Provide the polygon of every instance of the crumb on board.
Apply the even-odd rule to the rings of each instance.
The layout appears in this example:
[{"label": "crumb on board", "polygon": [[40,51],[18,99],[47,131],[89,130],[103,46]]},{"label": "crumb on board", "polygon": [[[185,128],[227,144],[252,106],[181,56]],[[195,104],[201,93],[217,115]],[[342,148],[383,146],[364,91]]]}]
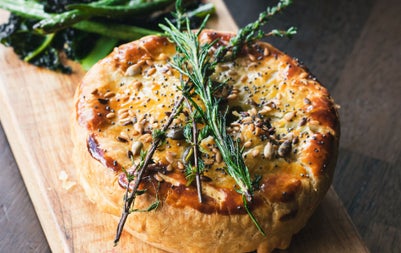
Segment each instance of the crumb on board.
[{"label": "crumb on board", "polygon": [[69,181],[68,178],[68,173],[67,175],[66,171],[62,170],[63,171],[60,171],[58,179],[62,182],[62,187],[66,190],[68,191],[69,190],[76,185],[76,182],[72,181]]}]

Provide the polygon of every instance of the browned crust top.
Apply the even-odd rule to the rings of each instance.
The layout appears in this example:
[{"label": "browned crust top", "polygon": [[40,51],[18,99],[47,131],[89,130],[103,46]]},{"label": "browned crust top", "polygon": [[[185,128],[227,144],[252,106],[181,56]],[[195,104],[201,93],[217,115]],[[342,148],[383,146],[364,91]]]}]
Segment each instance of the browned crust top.
[{"label": "browned crust top", "polygon": [[[318,83],[298,62],[266,43],[261,42],[245,49],[234,63],[219,65],[213,78],[218,81],[227,81],[228,89],[226,96],[228,105],[241,111],[233,112],[235,119],[228,128],[234,138],[239,138],[245,147],[244,158],[252,176],[258,175],[263,176],[250,208],[256,208],[267,200],[271,202],[289,202],[294,200],[302,189],[303,184],[312,184],[317,190],[321,187],[327,188],[330,183],[335,163],[338,145],[339,131],[339,123],[335,104],[325,88]],[[124,186],[124,178],[122,169],[131,167],[130,156],[137,160],[139,155],[132,150],[134,143],[140,142],[145,150],[150,144],[152,130],[161,126],[179,93],[177,87],[178,73],[167,64],[175,52],[174,46],[164,37],[151,36],[123,45],[116,49],[107,57],[98,63],[84,78],[77,93],[76,108],[76,120],[87,133],[87,151],[107,169],[113,169],[120,179],[120,185]],[[224,214],[245,213],[242,203],[242,198],[235,190],[235,184],[224,171],[224,163],[216,160],[217,152],[212,151],[214,146],[213,140],[208,140],[201,144],[207,149],[205,158],[212,161],[204,175],[204,202],[199,204],[194,184],[187,186],[182,166],[181,157],[188,145],[184,140],[169,139],[155,156],[153,169],[149,169],[140,187],[148,189],[149,194],[156,195],[155,185],[161,181],[158,193],[164,203],[178,208],[191,207],[205,213],[219,213]],[[200,41],[207,42],[220,39],[216,46],[227,43],[233,34],[204,31],[200,37]],[[178,129],[186,121],[185,116],[181,115],[174,124]],[[297,214],[295,210],[289,217]],[[285,149],[285,145],[289,146],[289,151]],[[266,147],[269,141],[271,148]]]}]

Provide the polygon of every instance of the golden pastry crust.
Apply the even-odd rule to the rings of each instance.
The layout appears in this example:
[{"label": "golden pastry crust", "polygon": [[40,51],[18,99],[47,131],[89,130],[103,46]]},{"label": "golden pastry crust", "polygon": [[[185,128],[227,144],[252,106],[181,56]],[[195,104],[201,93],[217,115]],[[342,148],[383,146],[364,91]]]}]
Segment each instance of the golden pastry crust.
[{"label": "golden pastry crust", "polygon": [[[153,162],[140,186],[148,191],[136,199],[135,208],[146,209],[155,199],[156,192],[162,203],[155,211],[130,214],[125,229],[135,236],[157,247],[172,252],[247,252],[255,250],[259,252],[269,252],[275,248],[285,249],[289,244],[292,236],[303,227],[329,188],[336,162],[339,136],[339,125],[336,106],[326,90],[295,60],[266,43],[258,42],[242,51],[236,61],[219,64],[212,78],[216,81],[226,82],[226,87],[220,95],[230,107],[227,130],[235,139],[239,139],[244,148],[244,159],[252,177],[261,176],[259,185],[249,206],[266,233],[266,237],[260,233],[247,214],[242,203],[242,197],[235,190],[235,181],[224,171],[224,163],[211,137],[202,140],[203,158],[207,167],[202,181],[203,203],[198,202],[196,187],[192,184],[188,186],[183,169],[184,165],[182,157],[189,145],[179,135],[188,118],[183,112],[173,123],[167,141],[153,156]],[[86,74],[75,94],[75,112],[72,122],[72,136],[74,144],[74,161],[80,177],[80,182],[89,198],[103,211],[119,217],[122,211],[126,180],[122,169],[132,167],[131,158],[138,163],[140,149],[145,150],[151,145],[152,131],[161,127],[179,96],[179,74],[167,63],[175,53],[175,46],[164,37],[150,36],[116,48],[109,56],[99,62]],[[217,39],[216,47],[227,42],[233,34],[205,30],[200,36],[200,42],[210,42]]]}]

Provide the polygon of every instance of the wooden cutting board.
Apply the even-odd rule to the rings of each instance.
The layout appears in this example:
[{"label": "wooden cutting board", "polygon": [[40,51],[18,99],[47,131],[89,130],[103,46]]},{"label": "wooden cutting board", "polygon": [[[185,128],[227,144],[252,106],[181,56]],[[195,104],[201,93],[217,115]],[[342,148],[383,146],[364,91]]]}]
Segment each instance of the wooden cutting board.
[{"label": "wooden cutting board", "polygon": [[[113,247],[113,241],[117,220],[109,215],[96,212],[94,205],[87,200],[82,188],[76,184],[77,179],[71,159],[72,145],[68,121],[73,109],[72,99],[75,88],[84,74],[80,67],[74,64],[74,75],[64,75],[31,66],[19,60],[11,49],[0,46],[0,118],[29,193],[50,246],[53,252],[140,252],[159,253],[163,252],[148,245],[124,233],[120,243],[117,247]],[[360,238],[335,192],[331,188],[326,197],[306,227],[295,237],[289,249],[281,252],[325,252],[329,253],[340,252],[368,252]],[[210,27],[224,30],[237,30],[236,25],[221,0],[214,0],[218,11],[218,19],[211,20]],[[5,21],[8,13],[0,11],[0,21]],[[69,184],[74,186],[68,189]]]}]

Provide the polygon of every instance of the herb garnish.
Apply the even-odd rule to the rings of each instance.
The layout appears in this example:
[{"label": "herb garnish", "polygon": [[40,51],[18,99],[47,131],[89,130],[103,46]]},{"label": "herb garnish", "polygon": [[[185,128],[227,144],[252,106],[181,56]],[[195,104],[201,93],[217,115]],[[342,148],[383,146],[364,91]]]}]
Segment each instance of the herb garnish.
[{"label": "herb garnish", "polygon": [[[231,136],[227,134],[225,121],[227,110],[221,113],[221,99],[213,95],[225,84],[213,82],[210,77],[213,73],[214,68],[219,62],[235,59],[244,46],[248,45],[257,40],[262,38],[266,34],[260,29],[272,16],[290,4],[289,0],[280,1],[276,7],[268,8],[265,12],[261,13],[257,21],[248,25],[239,31],[237,35],[231,39],[229,45],[225,47],[221,46],[212,59],[209,52],[214,43],[200,45],[198,37],[206,25],[207,17],[204,21],[196,33],[190,30],[190,21],[184,18],[184,22],[177,22],[185,25],[185,31],[180,31],[180,26],[175,26],[168,20],[166,20],[167,25],[160,25],[167,35],[176,45],[176,49],[178,53],[173,59],[172,66],[191,81],[183,83],[187,86],[182,87],[183,95],[196,109],[210,129],[212,135],[226,165],[226,170],[230,176],[234,179],[239,188],[237,192],[243,196],[243,201],[245,209],[261,233],[265,236],[265,233],[248,207],[248,202],[252,202],[253,190],[251,177],[242,156],[243,150],[239,144],[239,140],[233,140]],[[292,27],[286,31],[273,30],[269,35],[289,36],[295,34],[296,30]],[[206,109],[203,111],[192,98],[191,91],[192,87],[203,103]],[[180,5],[181,1],[177,1],[177,17],[183,17]],[[230,50],[229,59],[224,58]]]},{"label": "herb garnish", "polygon": [[[258,19],[252,23],[251,23],[240,29],[236,35],[230,41],[228,46],[218,48],[215,54],[215,61],[218,62],[232,60],[236,58],[238,54],[245,45],[249,45],[256,41],[268,36],[291,37],[296,34],[296,27],[289,27],[286,31],[274,29],[268,33],[265,33],[261,28],[276,14],[281,11],[292,3],[292,0],[280,0],[276,6],[272,7],[268,7],[264,12],[260,13]],[[232,52],[228,57],[228,59],[223,59],[227,54],[228,50]]]},{"label": "herb garnish", "polygon": [[196,115],[197,111],[192,111],[191,103],[188,96],[184,96],[187,104],[187,106],[190,112],[192,126],[190,126],[190,131],[186,130],[187,136],[187,142],[192,144],[192,150],[194,158],[193,165],[189,164],[186,167],[186,175],[189,186],[193,180],[195,177],[196,182],[198,197],[199,202],[202,203],[202,195],[200,175],[203,170],[204,166],[203,162],[199,159],[198,134],[198,130],[197,126]]},{"label": "herb garnish", "polygon": [[[166,25],[160,25],[165,34],[176,46],[177,53],[170,64],[181,74],[180,82],[182,94],[175,106],[167,122],[159,132],[153,136],[154,140],[146,155],[136,167],[133,189],[129,194],[129,185],[128,183],[123,213],[117,229],[117,234],[114,242],[117,243],[128,215],[138,193],[138,187],[144,172],[154,152],[165,135],[161,134],[167,130],[173,119],[177,116],[184,101],[190,112],[192,128],[187,126],[187,132],[186,136],[187,142],[193,145],[193,151],[195,159],[194,165],[187,165],[187,179],[192,180],[196,178],[199,201],[202,201],[200,181],[200,171],[202,163],[198,156],[198,142],[205,137],[205,132],[212,136],[226,165],[226,171],[235,181],[238,187],[237,192],[242,195],[244,207],[253,222],[260,232],[265,235],[264,231],[250,210],[248,204],[252,201],[254,190],[261,178],[257,176],[252,180],[248,169],[243,159],[243,151],[239,140],[235,140],[227,133],[225,120],[228,109],[222,108],[222,99],[214,95],[226,84],[212,81],[211,77],[217,64],[222,62],[234,60],[245,46],[249,46],[254,42],[266,36],[293,36],[297,31],[292,27],[285,31],[275,30],[265,34],[260,28],[274,15],[290,4],[291,0],[282,0],[274,7],[269,7],[259,15],[257,20],[241,29],[230,41],[227,46],[220,46],[212,56],[210,52],[216,42],[201,44],[198,37],[205,27],[208,17],[205,18],[197,32],[191,30],[190,21],[184,14],[181,4],[181,0],[177,0],[175,17],[177,21],[175,25],[166,19]],[[204,105],[205,110],[193,99],[194,95],[198,96]],[[200,132],[195,124],[202,122],[205,126]],[[180,26],[185,26],[182,32]]]},{"label": "herb garnish", "polygon": [[[153,141],[150,147],[146,153],[141,155],[141,160],[138,165],[136,165],[132,175],[135,175],[134,180],[128,181],[127,190],[124,199],[124,208],[118,225],[117,230],[116,236],[114,242],[116,246],[121,236],[122,231],[129,214],[132,212],[131,208],[134,204],[135,200],[138,195],[138,188],[141,181],[144,173],[151,160],[152,157],[159,145],[165,138],[165,132],[169,127],[180,110],[180,106],[185,98],[181,97],[174,108],[167,121],[163,126],[161,130],[156,130],[153,135]],[[129,192],[130,186],[131,181],[133,181],[133,186],[131,192]]]},{"label": "herb garnish", "polygon": [[[110,53],[115,46],[124,42],[135,40],[147,35],[161,34],[157,24],[166,17],[169,17],[169,9],[174,7],[174,0],[155,0],[149,1],[135,0],[11,0],[0,0],[0,9],[8,10],[11,14],[8,22],[0,25],[0,43],[13,48],[15,53],[23,60],[32,64],[65,73],[71,73],[71,69],[64,60],[64,55],[69,59],[79,61],[84,68],[88,69],[95,63]],[[213,13],[215,9],[213,4],[196,3],[190,5],[185,15],[195,22],[204,17],[206,13]]]}]

